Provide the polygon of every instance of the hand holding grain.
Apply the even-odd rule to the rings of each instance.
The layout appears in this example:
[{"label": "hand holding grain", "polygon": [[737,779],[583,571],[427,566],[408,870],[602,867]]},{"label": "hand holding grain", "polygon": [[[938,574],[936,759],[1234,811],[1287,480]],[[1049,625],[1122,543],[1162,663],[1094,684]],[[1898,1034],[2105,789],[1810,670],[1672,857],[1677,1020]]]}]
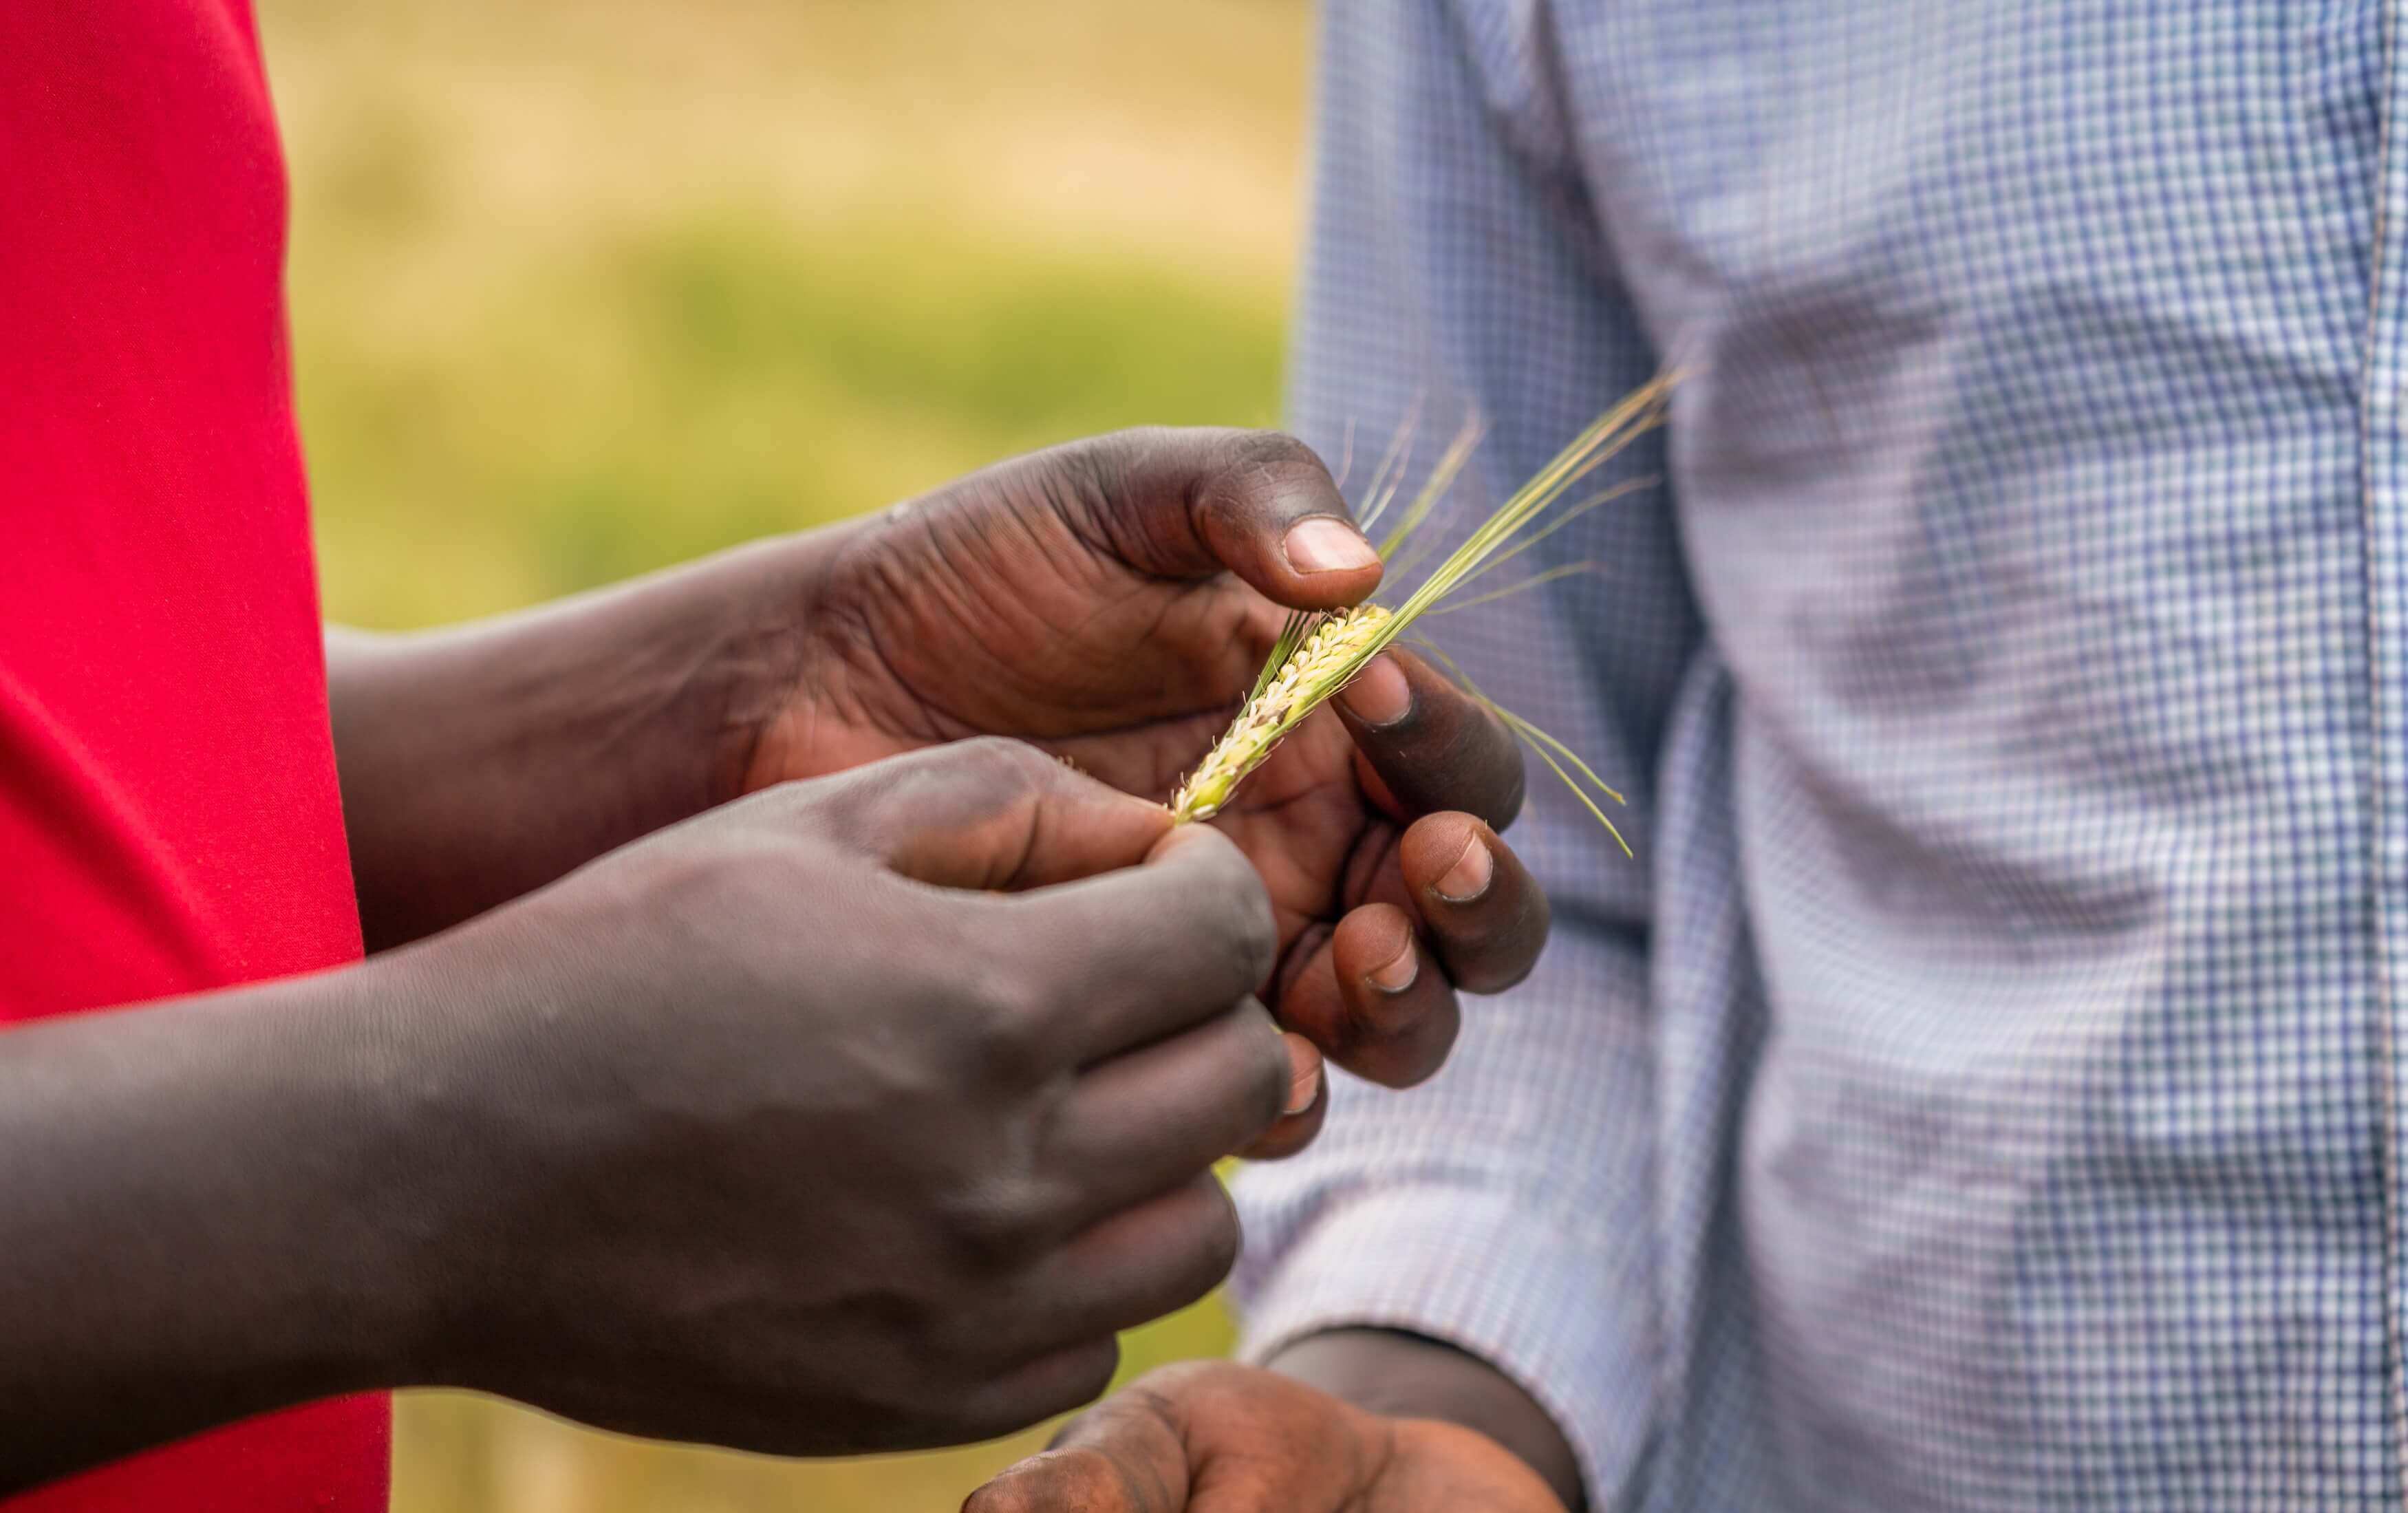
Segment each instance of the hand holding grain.
[{"label": "hand holding grain", "polygon": [[1210,1168],[1297,1104],[1298,1059],[1250,992],[1270,968],[1273,929],[1260,880],[1229,843],[1014,742],[978,740],[769,790],[665,828],[468,922],[346,969],[21,1028],[1,1038],[0,1172],[0,1494],[253,1412],[352,1392],[420,1384],[478,1387],[611,1429],[801,1455],[892,1449],[989,1437],[1080,1404],[1102,1390],[1116,1362],[1114,1333],[1195,1300],[1221,1279],[1239,1244],[1235,1218]]},{"label": "hand holding grain", "polygon": [[[845,533],[815,562],[797,618],[795,685],[762,724],[748,778],[756,786],[974,735],[1003,734],[1035,742],[1126,792],[1161,800],[1205,754],[1249,689],[1287,611],[1355,604],[1377,586],[1382,568],[1319,458],[1295,439],[1264,432],[1152,430],[1078,442],[992,468]],[[1353,1071],[1397,1087],[1426,1078],[1442,1062],[1458,1029],[1457,991],[1496,992],[1527,973],[1548,932],[1546,901],[1498,834],[1521,806],[1524,770],[1513,738],[1469,696],[1400,648],[1373,662],[1344,694],[1297,728],[1211,822],[1237,843],[1266,883],[1278,922],[1278,960],[1264,987],[1272,1012]],[[1321,1117],[1318,1103],[1270,1132],[1247,1154],[1274,1157],[1303,1145]]]},{"label": "hand holding grain", "polygon": [[1239,1237],[1211,1165],[1268,1129],[1290,1099],[1295,1062],[1252,990],[1268,971],[1273,933],[1260,883],[1228,843],[1010,742],[954,743],[814,783],[784,785],[660,832],[451,935],[387,959],[429,999],[473,1005],[447,1017],[423,1114],[475,1152],[442,1195],[436,1294],[449,1302],[426,1376],[502,1392],[603,1427],[786,1453],[853,1453],[987,1438],[1093,1398],[1114,1369],[1114,1333],[1201,1297],[1227,1270]]}]

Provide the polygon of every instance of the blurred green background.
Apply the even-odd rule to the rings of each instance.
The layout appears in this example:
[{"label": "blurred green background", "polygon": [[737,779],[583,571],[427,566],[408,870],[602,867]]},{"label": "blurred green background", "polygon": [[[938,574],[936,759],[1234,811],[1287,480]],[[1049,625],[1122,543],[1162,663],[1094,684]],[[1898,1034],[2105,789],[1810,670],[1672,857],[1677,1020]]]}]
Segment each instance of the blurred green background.
[{"label": "blurred green background", "polygon": [[[351,623],[401,628],[495,612],[648,569],[763,533],[805,527],[906,497],[1010,453],[1139,422],[1264,424],[1276,417],[1283,311],[1297,229],[1299,144],[1310,22],[1304,0],[260,0],[261,22],[294,172],[292,287],[297,380],[329,614]],[[1042,1434],[944,1454],[807,1465],[636,1443],[462,1394],[407,1394],[397,1408],[396,1513],[950,1509],[991,1471],[1042,1443]],[[1227,1348],[1227,1318],[1211,1304],[1129,1337],[1125,1370]]]}]

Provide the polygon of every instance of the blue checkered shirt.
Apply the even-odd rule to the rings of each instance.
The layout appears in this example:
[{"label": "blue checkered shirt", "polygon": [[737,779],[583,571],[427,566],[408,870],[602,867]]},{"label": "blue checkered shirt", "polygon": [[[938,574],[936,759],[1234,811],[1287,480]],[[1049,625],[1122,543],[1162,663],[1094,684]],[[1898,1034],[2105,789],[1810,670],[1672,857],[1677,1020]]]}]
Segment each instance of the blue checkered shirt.
[{"label": "blue checkered shirt", "polygon": [[2293,1509],[2401,1506],[2402,1087],[2408,927],[2408,39],[2398,0],[1333,0],[1324,22],[1313,229],[1294,382],[1299,429],[1356,479],[1418,397],[1423,468],[1468,407],[1492,423],[1465,512],[1495,497],[1668,356],[1692,366],[1664,439],[1633,459],[1665,485],[1589,516],[1533,555],[1596,570],[1434,626],[1485,689],[1579,749],[1631,795],[1632,863],[1541,773],[1514,840],[1555,900],[1556,938],[1526,986],[1469,1008],[1455,1059],[1429,1087],[1399,1095],[1343,1084],[1321,1146],[1240,1184],[1253,1244],[1240,1281],[1254,1352],[1340,1324],[1398,1325],[1458,1343],[1523,1383],[1579,1450],[1595,1506],[1617,1509]]}]

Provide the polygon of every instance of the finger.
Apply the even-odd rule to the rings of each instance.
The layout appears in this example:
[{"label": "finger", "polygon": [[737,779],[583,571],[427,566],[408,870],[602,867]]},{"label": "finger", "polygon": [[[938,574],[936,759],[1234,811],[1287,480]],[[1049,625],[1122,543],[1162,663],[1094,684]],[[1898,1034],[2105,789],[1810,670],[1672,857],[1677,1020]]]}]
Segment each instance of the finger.
[{"label": "finger", "polygon": [[970,1496],[961,1513],[1173,1513],[1188,1506],[1190,1476],[1186,1448],[1169,1399],[1158,1392],[1135,1390],[1117,1393],[1078,1418],[1058,1436],[1054,1448],[1014,1464]]},{"label": "finger", "polygon": [[1297,1153],[1316,1138],[1326,1119],[1327,1108],[1327,1085],[1323,1058],[1318,1048],[1303,1036],[1292,1033],[1283,1035],[1291,1064],[1287,1112],[1267,1131],[1237,1153],[1244,1159],[1255,1160],[1280,1160]]},{"label": "finger", "polygon": [[1089,502],[1091,523],[1133,569],[1157,576],[1198,579],[1226,569],[1283,607],[1328,610],[1356,603],[1376,587],[1383,572],[1376,551],[1352,522],[1348,506],[1318,455],[1295,438],[1270,431],[1154,429],[1128,432],[1091,442],[1082,461],[1096,483]]},{"label": "finger", "polygon": [[999,738],[982,738],[941,745],[868,764],[838,775],[767,790],[752,801],[783,806],[838,843],[881,859],[898,873],[924,883],[955,888],[1014,890],[1043,886],[1133,865],[1144,859],[1172,827],[1162,807],[1111,788],[1027,744]]},{"label": "finger", "polygon": [[1218,1179],[1207,1170],[1192,1174],[1183,1184],[1093,1224],[1042,1261],[1013,1287],[1008,1304],[974,1322],[999,1355],[1043,1357],[1066,1345],[1148,1323],[1204,1298],[1226,1278],[1237,1258],[1240,1236],[1235,1207]]},{"label": "finger", "polygon": [[1364,668],[1334,700],[1358,747],[1405,816],[1453,810],[1474,814],[1499,830],[1509,825],[1521,808],[1525,791],[1522,755],[1512,734],[1475,699],[1412,652],[1391,648]]},{"label": "finger", "polygon": [[1427,1078],[1442,1064],[1459,1031],[1460,1009],[1453,984],[1417,932],[1412,915],[1398,905],[1382,901],[1354,910],[1293,969],[1279,1003],[1282,1021],[1312,1040],[1334,1062],[1369,1080],[1389,1087],[1409,1087]]},{"label": "finger", "polygon": [[1418,820],[1407,829],[1398,849],[1398,865],[1439,961],[1457,988],[1475,993],[1496,993],[1522,980],[1537,962],[1550,929],[1550,908],[1546,897],[1518,859],[1489,828],[1467,814],[1439,814]]},{"label": "finger", "polygon": [[1036,1007],[1069,1065],[1088,1065],[1222,1016],[1267,981],[1276,950],[1277,926],[1259,876],[1227,837],[1207,826],[1183,826],[1160,838],[1142,866],[996,901],[989,931],[996,958],[1015,964],[1021,980],[1047,984],[1046,1001]]},{"label": "finger", "polygon": [[1108,1332],[1041,1355],[982,1384],[966,1396],[946,1442],[960,1443],[1001,1437],[1092,1403],[1108,1390],[1119,1365],[1118,1337]]},{"label": "finger", "polygon": [[[1259,1002],[1248,999],[1220,1018],[1088,1069],[1071,1088],[1053,1126],[1046,1161],[1079,1196],[1072,1218],[1080,1225],[1095,1222],[1147,1198],[1178,1188],[1268,1131],[1291,1106],[1297,1072],[1286,1042]],[[1319,1059],[1315,1056],[1301,1096],[1308,1105],[1317,1090]]]},{"label": "finger", "polygon": [[962,1506],[961,1513],[1159,1513],[1184,1508],[1186,1493],[1183,1462],[1175,1487],[1144,1470],[1124,1465],[1111,1450],[1091,1446],[1045,1451],[1013,1464],[974,1492]]}]

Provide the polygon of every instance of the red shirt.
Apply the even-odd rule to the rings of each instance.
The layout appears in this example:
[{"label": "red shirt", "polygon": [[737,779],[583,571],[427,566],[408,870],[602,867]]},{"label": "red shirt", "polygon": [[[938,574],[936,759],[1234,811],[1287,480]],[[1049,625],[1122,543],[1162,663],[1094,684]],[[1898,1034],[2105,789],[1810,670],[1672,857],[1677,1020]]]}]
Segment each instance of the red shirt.
[{"label": "red shirt", "polygon": [[[0,1021],[63,1014],[318,969],[357,958],[361,948],[334,768],[303,476],[294,425],[281,282],[287,192],[248,0],[31,0],[0,5]],[[36,1492],[7,1509],[169,1512],[383,1509],[387,1493],[388,1405],[381,1396],[316,1405],[225,1429]]]}]

